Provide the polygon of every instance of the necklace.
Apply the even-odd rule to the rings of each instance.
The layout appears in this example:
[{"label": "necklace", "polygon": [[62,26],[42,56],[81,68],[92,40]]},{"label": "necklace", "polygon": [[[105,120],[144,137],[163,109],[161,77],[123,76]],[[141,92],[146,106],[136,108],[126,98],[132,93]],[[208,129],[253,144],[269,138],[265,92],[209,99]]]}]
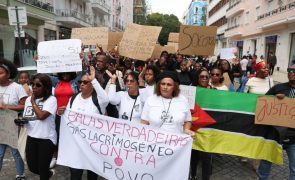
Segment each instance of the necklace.
[{"label": "necklace", "polygon": [[166,109],[165,104],[162,96],[161,98],[164,109],[162,112],[161,119],[161,124],[160,128],[164,123],[172,123],[172,117],[170,117],[169,113],[170,107],[172,100],[172,99],[170,100],[167,110]]}]

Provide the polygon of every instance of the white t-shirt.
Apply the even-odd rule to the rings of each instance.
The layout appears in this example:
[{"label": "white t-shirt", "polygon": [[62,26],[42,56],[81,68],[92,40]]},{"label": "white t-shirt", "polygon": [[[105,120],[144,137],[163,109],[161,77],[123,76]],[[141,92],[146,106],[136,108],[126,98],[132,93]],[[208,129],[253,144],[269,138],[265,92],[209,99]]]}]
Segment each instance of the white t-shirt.
[{"label": "white t-shirt", "polygon": [[148,99],[147,98],[153,95],[155,91],[155,85],[150,86],[150,85],[147,84],[143,91],[144,95],[140,96],[142,97],[142,101],[144,102]]},{"label": "white t-shirt", "polygon": [[[55,144],[57,143],[57,136],[55,126],[55,116],[57,108],[57,102],[55,97],[51,95],[48,99],[43,102],[42,99],[38,99],[37,98],[36,103],[42,111],[46,111],[50,113],[50,115],[44,120],[38,120],[30,121],[27,125],[28,135],[31,137],[41,139],[48,139],[52,141],[54,145]],[[31,96],[26,99],[25,106],[23,114],[23,117],[33,118],[36,117],[36,116],[33,110],[31,102]]]},{"label": "white t-shirt", "polygon": [[188,101],[184,96],[180,94],[178,97],[175,97],[171,99],[167,99],[160,96],[154,95],[148,98],[145,103],[141,117],[141,119],[145,120],[149,122],[151,126],[162,129],[166,131],[177,133],[183,133],[183,126],[184,122],[192,121],[190,120],[192,119]]},{"label": "white t-shirt", "polygon": [[220,90],[229,91],[229,88],[225,85],[219,86],[221,87],[216,87],[211,84],[212,87],[218,89],[216,90]]},{"label": "white t-shirt", "polygon": [[111,83],[108,95],[109,97],[110,103],[118,106],[119,113],[119,117],[120,119],[129,120],[129,122],[131,117],[131,121],[140,123],[142,110],[143,108],[144,102],[141,100],[144,99],[140,96],[144,95],[143,91],[145,90],[140,88],[139,95],[136,99],[131,98],[128,93],[127,91],[122,91],[116,92],[116,85],[112,84]]},{"label": "white t-shirt", "polygon": [[242,70],[242,71],[246,71],[247,70],[248,60],[246,59],[242,59],[240,62]]},{"label": "white t-shirt", "polygon": [[[86,99],[82,98],[81,93],[79,93],[75,98],[73,102],[72,107],[71,109],[82,112],[100,114],[99,110],[93,102],[92,100],[92,96],[91,96]],[[97,97],[99,105],[103,115],[105,114],[107,105],[108,105],[109,101],[108,97],[106,93],[100,85],[96,79],[95,79],[91,81],[91,82],[97,94]],[[70,99],[67,106],[68,110],[70,107],[70,105],[71,99]]]},{"label": "white t-shirt", "polygon": [[266,94],[266,93],[270,88],[274,86],[274,83],[272,78],[267,77],[263,79],[261,78],[253,77],[248,80],[245,87],[244,92],[247,92],[257,94]]},{"label": "white t-shirt", "polygon": [[[18,105],[20,99],[24,97],[28,96],[24,89],[21,85],[14,82],[7,86],[0,86],[0,101],[3,101],[5,104],[10,105]],[[3,99],[1,98],[2,96],[3,94]]]}]

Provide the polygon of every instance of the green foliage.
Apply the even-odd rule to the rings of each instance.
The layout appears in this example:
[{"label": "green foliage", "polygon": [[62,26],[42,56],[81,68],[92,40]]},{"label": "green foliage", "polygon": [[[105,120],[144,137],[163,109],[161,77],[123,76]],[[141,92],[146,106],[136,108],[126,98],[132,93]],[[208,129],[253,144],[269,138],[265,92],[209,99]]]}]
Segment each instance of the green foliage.
[{"label": "green foliage", "polygon": [[166,45],[168,41],[168,39],[170,32],[179,32],[180,24],[179,20],[178,20],[177,16],[176,16],[172,14],[169,15],[167,14],[154,13],[149,15],[148,14],[147,19],[145,25],[156,26],[161,26],[162,28],[162,29],[159,36],[158,41],[161,45]]}]

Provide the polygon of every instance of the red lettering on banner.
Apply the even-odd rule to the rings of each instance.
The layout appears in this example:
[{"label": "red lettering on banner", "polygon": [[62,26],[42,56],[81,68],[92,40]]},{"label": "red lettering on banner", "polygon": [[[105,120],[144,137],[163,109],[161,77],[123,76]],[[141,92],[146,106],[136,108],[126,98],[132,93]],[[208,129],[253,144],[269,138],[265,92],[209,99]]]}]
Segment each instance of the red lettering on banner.
[{"label": "red lettering on banner", "polygon": [[148,160],[147,159],[146,165],[149,165],[151,162],[151,164],[155,169],[156,165],[156,161],[154,155],[151,155]]},{"label": "red lettering on banner", "polygon": [[120,123],[115,123],[114,133],[119,134],[121,134],[122,131],[119,131],[122,129],[122,125],[124,124]]}]

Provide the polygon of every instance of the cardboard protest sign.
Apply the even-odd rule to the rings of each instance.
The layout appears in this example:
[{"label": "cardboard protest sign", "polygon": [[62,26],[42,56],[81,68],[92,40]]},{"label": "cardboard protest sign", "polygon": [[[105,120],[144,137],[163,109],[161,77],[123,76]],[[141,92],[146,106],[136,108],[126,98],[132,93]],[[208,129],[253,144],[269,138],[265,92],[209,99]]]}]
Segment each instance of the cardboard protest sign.
[{"label": "cardboard protest sign", "polygon": [[159,44],[156,44],[155,46],[151,57],[157,59],[159,59],[162,52],[162,47],[164,47]]},{"label": "cardboard protest sign", "polygon": [[106,52],[108,45],[108,34],[109,36],[108,28],[106,27],[90,27],[86,28],[73,28],[72,30],[71,39],[79,39],[82,41],[83,45],[94,45],[98,44],[102,45],[103,50],[105,50]]},{"label": "cardboard protest sign", "polygon": [[180,87],[180,93],[187,98],[189,103],[190,109],[194,109],[195,105],[196,91],[196,86],[191,86],[183,85],[178,86]]},{"label": "cardboard protest sign", "polygon": [[5,144],[10,146],[14,148],[17,148],[18,146],[18,127],[15,125],[14,120],[15,119],[18,117],[18,113],[16,111],[8,110],[4,109],[6,110],[1,109],[0,112],[0,144]]},{"label": "cardboard protest sign", "polygon": [[180,29],[179,42],[179,46],[180,54],[191,55],[213,55],[214,53],[216,35],[217,31],[217,27],[213,26],[195,26],[181,25]]},{"label": "cardboard protest sign", "polygon": [[162,51],[167,51],[169,53],[173,53],[171,54],[176,53],[175,48],[175,46],[167,45],[166,45],[162,47]]},{"label": "cardboard protest sign", "polygon": [[178,51],[179,49],[179,44],[174,42],[168,42],[167,45],[169,46],[173,46],[174,48],[174,53]]},{"label": "cardboard protest sign", "polygon": [[67,109],[64,114],[61,121],[59,146],[57,164],[79,169],[85,169],[90,170],[107,179],[120,179],[124,180],[135,179],[146,179],[161,180],[166,179],[181,180],[188,179],[190,159],[192,144],[192,138],[185,134],[179,134],[171,133],[138,123],[113,118],[97,114],[85,114]]},{"label": "cardboard protest sign", "polygon": [[121,40],[123,36],[123,32],[109,32],[108,41],[108,46],[107,50],[109,51],[113,50],[113,49],[116,45],[118,46],[121,41]]},{"label": "cardboard protest sign", "polygon": [[275,97],[263,96],[264,97],[259,97],[257,100],[255,118],[255,124],[260,124],[273,125],[287,127],[291,128],[295,128],[295,99],[285,97],[284,99],[279,99]]},{"label": "cardboard protest sign", "polygon": [[158,37],[162,27],[152,26],[146,26],[135,24],[128,24],[126,28],[122,39],[119,46],[120,48],[120,55],[136,59],[145,61],[146,60],[152,56]]},{"label": "cardboard protest sign", "polygon": [[224,59],[228,60],[232,59],[236,57],[237,49],[235,48],[224,48],[220,50],[220,59]]},{"label": "cardboard protest sign", "polygon": [[170,42],[174,42],[178,43],[179,41],[179,33],[169,33],[169,36],[168,41]]},{"label": "cardboard protest sign", "polygon": [[79,54],[81,51],[81,40],[77,39],[69,39],[65,40],[60,40],[48,41],[40,42],[38,45],[38,54],[39,58],[37,62],[37,72],[40,73],[46,73],[67,72],[71,72],[82,71],[82,62],[80,58]]}]

